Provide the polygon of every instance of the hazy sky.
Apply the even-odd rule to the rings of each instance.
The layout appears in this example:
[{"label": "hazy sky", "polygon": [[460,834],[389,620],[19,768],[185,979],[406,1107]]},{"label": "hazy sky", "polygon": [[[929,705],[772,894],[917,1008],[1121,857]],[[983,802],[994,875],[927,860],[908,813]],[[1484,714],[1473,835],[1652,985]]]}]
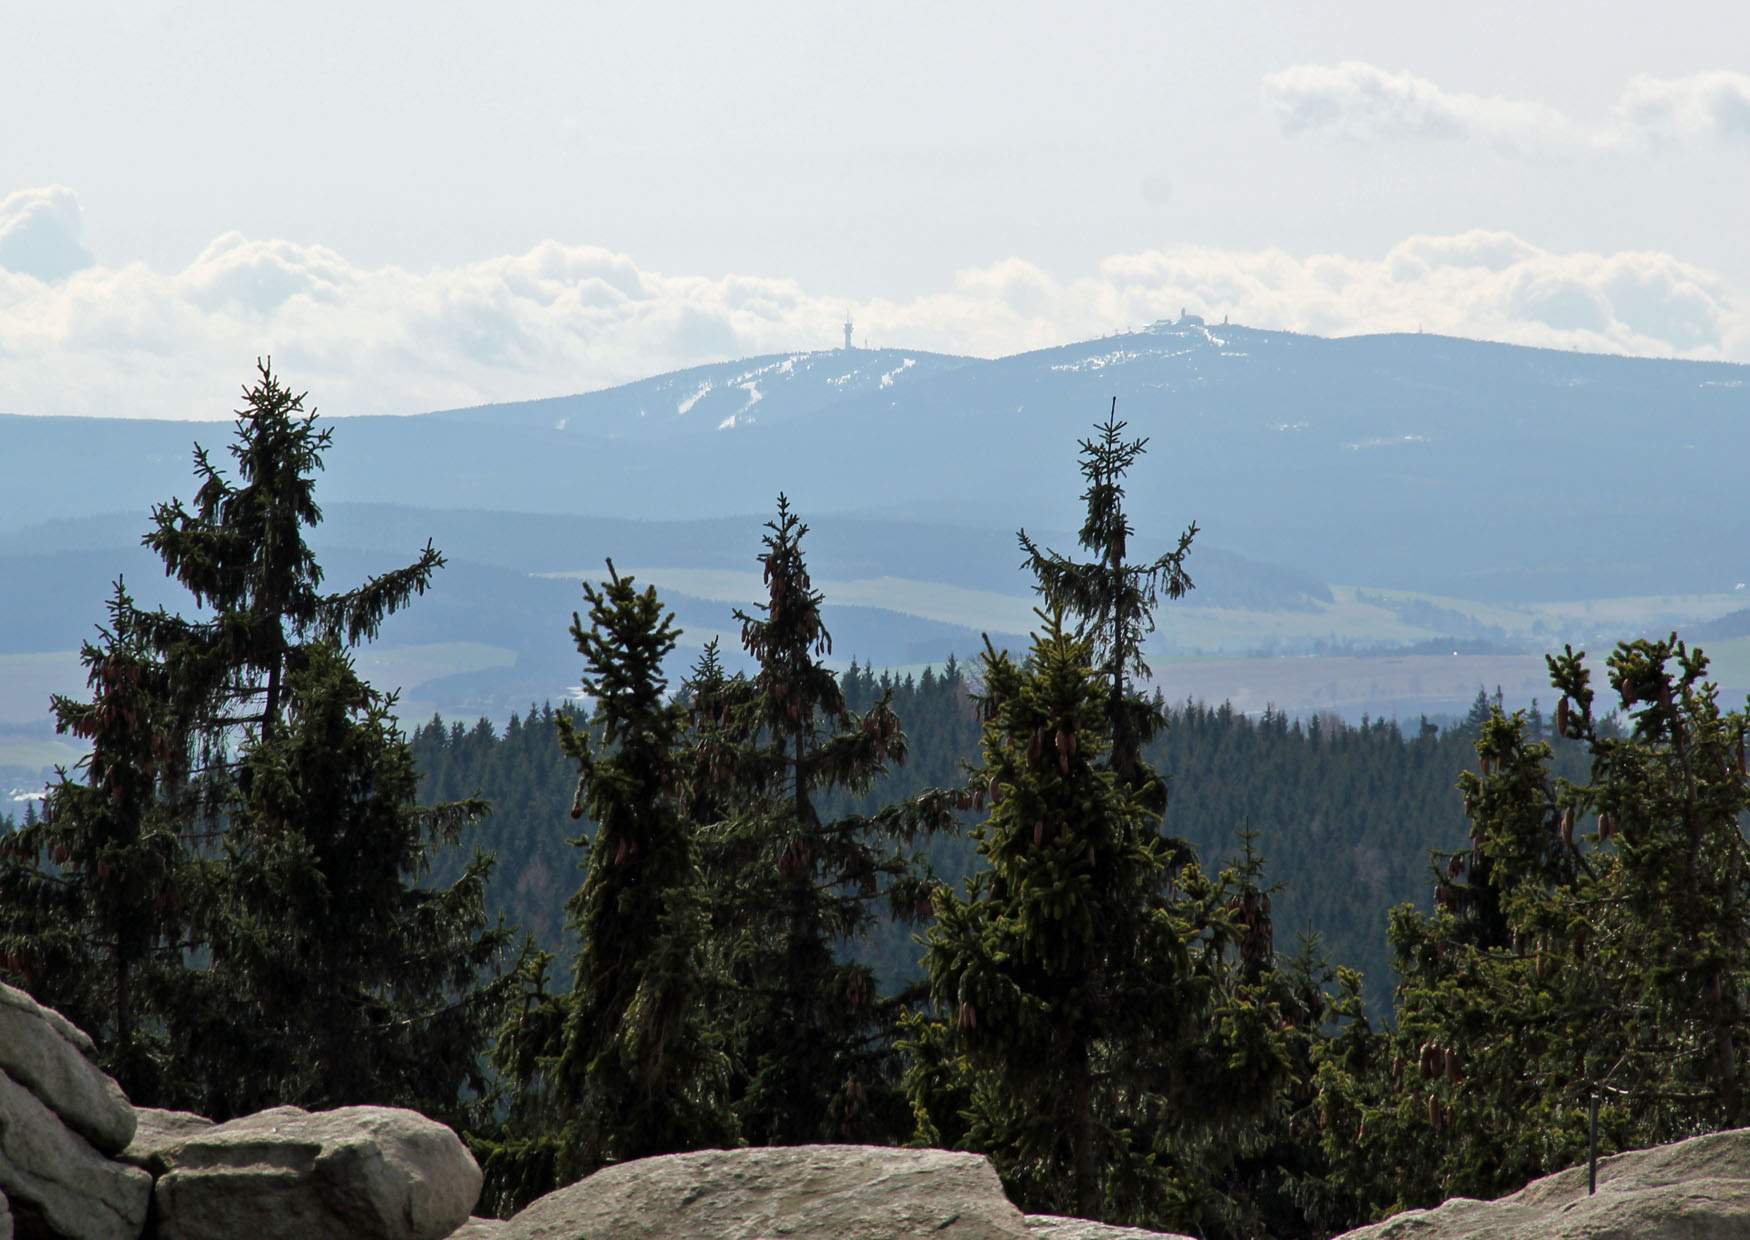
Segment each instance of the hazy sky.
[{"label": "hazy sky", "polygon": [[870,343],[996,355],[1133,326],[1187,307],[1257,325],[1335,334],[1416,328],[1585,349],[1750,360],[1750,4],[1708,3],[1259,3],[597,4],[61,3],[0,8],[0,411],[224,417],[256,354],[267,352],[330,413],[392,412],[577,391],[723,356],[833,345],[847,308]]}]

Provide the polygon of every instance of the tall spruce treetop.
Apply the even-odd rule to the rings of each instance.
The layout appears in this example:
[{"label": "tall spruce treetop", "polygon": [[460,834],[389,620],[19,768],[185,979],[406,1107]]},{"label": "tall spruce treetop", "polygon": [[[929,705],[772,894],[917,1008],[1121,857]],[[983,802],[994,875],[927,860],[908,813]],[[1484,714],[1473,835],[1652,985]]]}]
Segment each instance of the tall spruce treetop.
[{"label": "tall spruce treetop", "polygon": [[1161,713],[1130,692],[1126,680],[1146,677],[1150,670],[1142,654],[1142,642],[1155,628],[1153,609],[1161,596],[1177,600],[1195,585],[1183,566],[1198,528],[1193,522],[1179,538],[1176,548],[1145,564],[1127,561],[1128,542],[1134,531],[1124,510],[1124,479],[1131,466],[1146,452],[1147,438],[1124,440],[1127,423],[1115,419],[1116,397],[1107,420],[1096,428],[1096,437],[1080,441],[1081,471],[1087,485],[1082,497],[1087,509],[1078,542],[1093,558],[1083,563],[1036,545],[1023,528],[1017,535],[1048,608],[1065,611],[1076,618],[1078,634],[1091,640],[1108,686],[1108,713],[1112,723],[1111,765],[1129,782],[1148,783],[1140,751],[1161,725]]},{"label": "tall spruce treetop", "polygon": [[823,822],[815,799],[829,788],[863,792],[888,764],[904,761],[907,743],[886,695],[860,716],[848,710],[835,673],[820,661],[832,646],[800,544],[808,531],[781,495],[760,556],[769,596],[757,615],[737,610],[744,646],[759,664],[749,679],[691,684],[705,774],[716,781],[722,818],[704,828],[705,855],[716,946],[729,987],[722,1008],[729,1022],[737,1115],[746,1138],[765,1143],[889,1138],[905,1128],[906,1106],[890,1082],[894,1003],[879,999],[870,969],[840,960],[838,948],[869,926],[877,899],[904,916],[916,916],[926,884],[906,846],[920,833],[950,823],[952,795],[938,792],[881,811]]},{"label": "tall spruce treetop", "polygon": [[258,363],[257,380],[245,392],[230,452],[235,461],[236,481],[228,478],[199,444],[193,460],[200,483],[190,510],[179,498],[153,508],[153,527],[142,540],[164,560],[167,575],[177,578],[214,617],[211,624],[194,629],[182,625],[181,637],[197,639],[197,650],[185,649],[177,667],[195,693],[221,691],[198,673],[220,676],[227,703],[220,725],[251,724],[268,737],[279,722],[286,661],[303,638],[322,636],[352,645],[375,636],[383,620],[425,589],[444,559],[429,543],[415,562],[346,591],[322,594],[323,573],[304,537],[304,528],[321,522],[313,478],[332,439],[331,428],[316,429],[316,411],[304,411],[305,394],[295,394],[277,379],[269,362]]},{"label": "tall spruce treetop", "polygon": [[596,705],[588,728],[560,716],[560,743],[580,772],[572,817],[588,815],[596,830],[572,842],[587,851],[585,881],[566,906],[579,943],[570,997],[548,996],[539,971],[501,1032],[494,1058],[510,1086],[511,1102],[503,1140],[486,1144],[487,1199],[506,1211],[612,1162],[729,1143],[735,1138],[727,1097],[728,1061],[706,1019],[705,919],[681,736],[685,707],[668,699],[663,664],[674,648],[678,632],[652,586],[640,591],[609,562],[606,582],[584,585],[589,622],[574,613],[571,634],[586,663],[581,685]]},{"label": "tall spruce treetop", "polygon": [[596,699],[601,748],[565,717],[560,723],[562,746],[580,767],[578,809],[587,808],[596,826],[584,884],[568,905],[581,942],[557,1075],[558,1088],[573,1101],[560,1165],[563,1178],[584,1174],[605,1163],[714,1145],[733,1139],[726,1094],[727,1060],[706,1028],[701,984],[704,923],[698,862],[676,769],[683,708],[668,700],[662,662],[673,650],[678,633],[651,586],[641,592],[610,563],[601,589],[585,584],[590,625],[574,615],[572,634],[588,666],[582,687]]}]

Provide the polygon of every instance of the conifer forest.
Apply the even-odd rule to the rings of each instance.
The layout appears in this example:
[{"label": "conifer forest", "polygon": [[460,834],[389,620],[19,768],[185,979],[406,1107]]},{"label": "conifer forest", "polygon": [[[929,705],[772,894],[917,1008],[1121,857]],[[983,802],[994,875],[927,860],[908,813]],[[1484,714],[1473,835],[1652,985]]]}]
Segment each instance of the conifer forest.
[{"label": "conifer forest", "polygon": [[765,600],[725,612],[697,656],[659,590],[607,559],[549,624],[553,644],[572,655],[581,694],[495,719],[406,719],[356,662],[391,615],[418,608],[447,561],[430,540],[363,580],[331,581],[311,544],[332,434],[271,366],[260,365],[233,425],[196,450],[187,487],[139,514],[143,544],[194,602],[187,611],[141,604],[120,576],[81,655],[86,691],[53,698],[55,728],[87,751],[0,832],[0,976],[85,1028],[132,1101],[226,1119],[282,1104],[411,1106],[461,1131],[487,1175],[480,1211],[502,1215],[613,1162],[692,1149],[819,1142],[934,1146],[985,1153],[1023,1209],[1215,1237],[1320,1237],[1457,1195],[1487,1197],[1601,1154],[1750,1123],[1750,880],[1746,709],[1721,701],[1704,651],[1676,633],[1547,654],[1548,690],[1529,710],[1481,691],[1466,718],[1409,725],[1177,701],[1157,687],[1145,652],[1199,582],[1200,527],[1135,527],[1130,494],[1165,487],[1115,401],[1065,453],[1084,483],[1073,545],[1017,530],[1009,551],[1036,581],[1033,632],[909,672],[840,660],[810,568],[810,517],[780,493],[744,548]]}]

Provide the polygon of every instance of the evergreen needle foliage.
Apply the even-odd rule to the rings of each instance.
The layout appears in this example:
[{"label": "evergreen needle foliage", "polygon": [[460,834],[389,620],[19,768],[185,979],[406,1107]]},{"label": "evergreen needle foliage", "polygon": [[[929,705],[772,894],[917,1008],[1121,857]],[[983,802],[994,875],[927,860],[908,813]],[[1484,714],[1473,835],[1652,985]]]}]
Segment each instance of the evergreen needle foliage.
[{"label": "evergreen needle foliage", "polygon": [[197,445],[195,501],[159,504],[144,539],[207,614],[195,618],[137,610],[118,583],[108,626],[84,652],[93,701],[56,700],[58,726],[93,743],[79,778],[62,771],[43,821],[8,842],[0,879],[0,967],[89,1028],[134,1101],[194,1109],[220,1119],[275,1104],[393,1103],[458,1121],[485,1086],[477,1063],[497,989],[480,978],[504,948],[505,931],[487,928],[482,900],[488,861],[477,856],[446,889],[421,888],[430,854],[484,808],[476,803],[418,808],[411,751],[392,720],[393,701],[360,682],[345,652],[426,587],[443,558],[428,545],[416,562],[341,593],[321,593],[322,571],[303,534],[320,519],[313,481],[331,436],[264,364],[234,425],[234,481]]},{"label": "evergreen needle foliage", "polygon": [[1112,721],[1111,764],[1130,782],[1151,788],[1150,796],[1164,807],[1164,786],[1153,783],[1141,765],[1141,749],[1159,729],[1161,716],[1129,691],[1128,680],[1150,675],[1141,645],[1154,629],[1154,608],[1161,595],[1177,600],[1195,586],[1184,566],[1198,527],[1193,522],[1179,538],[1176,548],[1145,564],[1127,561],[1128,542],[1134,531],[1124,511],[1124,478],[1146,449],[1147,439],[1123,440],[1127,423],[1115,419],[1116,397],[1107,420],[1096,427],[1096,437],[1080,441],[1081,472],[1088,486],[1082,495],[1086,511],[1078,542],[1094,558],[1084,563],[1038,547],[1022,529],[1017,536],[1048,606],[1076,616],[1078,635],[1091,640],[1108,685],[1108,714]]},{"label": "evergreen needle foliage", "polygon": [[584,881],[567,906],[579,943],[570,996],[545,994],[545,959],[526,977],[530,987],[500,1037],[495,1060],[513,1088],[505,1139],[486,1143],[489,1203],[504,1212],[610,1162],[731,1143],[735,1133],[727,1096],[728,1060],[705,1011],[704,914],[701,879],[680,769],[683,707],[667,699],[663,662],[675,647],[677,631],[652,587],[640,591],[610,563],[602,586],[584,584],[590,622],[574,614],[571,634],[586,664],[581,687],[595,702],[594,733],[560,716],[560,743],[579,771],[572,818],[589,814],[597,829],[572,843],[588,850]]},{"label": "evergreen needle foliage", "polygon": [[934,790],[866,814],[823,819],[816,800],[837,791],[862,794],[888,766],[905,761],[907,741],[886,694],[860,716],[848,710],[836,674],[820,660],[832,647],[801,547],[807,530],[782,495],[759,557],[769,594],[758,615],[737,611],[744,647],[758,664],[752,677],[726,680],[712,661],[687,686],[695,716],[695,812],[706,816],[702,839],[716,968],[726,987],[717,1003],[733,1061],[732,1096],[740,1131],[756,1144],[787,1144],[827,1139],[874,1141],[897,1139],[909,1127],[899,1089],[893,1034],[901,1002],[880,997],[870,969],[841,955],[871,925],[879,901],[895,916],[911,918],[927,907],[929,880],[910,847],[919,836],[952,823],[952,795]]},{"label": "evergreen needle foliage", "polygon": [[189,720],[179,712],[164,664],[154,654],[132,599],[118,580],[108,606],[110,624],[81,649],[91,701],[56,695],[51,701],[58,729],[92,746],[79,776],[62,769],[49,791],[42,817],[28,816],[23,828],[0,835],[0,972],[92,1034],[99,1045],[103,1064],[139,1103],[148,1104],[174,1096],[167,1074],[172,1052],[162,1017],[189,947],[191,870],[188,822],[195,800],[185,736]]},{"label": "evergreen needle foliage", "polygon": [[968,879],[964,894],[939,893],[924,955],[936,1017],[908,1021],[909,1077],[918,1141],[988,1152],[1016,1199],[1032,1210],[1146,1224],[1208,1222],[1235,1212],[1212,1184],[1227,1145],[1265,1115],[1288,1067],[1266,894],[1257,884],[1258,865],[1213,882],[1159,831],[1159,817],[1108,762],[1112,744],[1106,687],[1091,665],[1090,644],[1068,632],[1056,611],[1047,613],[1025,664],[991,648],[985,653],[983,767],[974,776],[975,797],[991,806],[973,835],[989,869]]},{"label": "evergreen needle foliage", "polygon": [[1471,825],[1470,847],[1436,857],[1434,913],[1395,909],[1390,930],[1400,975],[1397,1029],[1374,1050],[1353,1052],[1320,1077],[1336,1176],[1376,1206],[1421,1205],[1455,1193],[1490,1196],[1586,1157],[1589,1101],[1597,1098],[1602,1151],[1636,1148],[1745,1123],[1750,1024],[1750,889],[1743,828],[1750,801],[1743,754],[1750,716],[1721,710],[1703,656],[1674,637],[1623,643],[1608,659],[1610,684],[1632,724],[1626,735],[1599,716],[1584,657],[1570,648],[1548,660],[1559,700],[1556,730],[1589,750],[1592,770],[1584,783],[1549,776],[1550,745],[1528,738],[1524,714],[1494,712],[1476,743],[1479,769],[1462,774],[1460,786]]},{"label": "evergreen needle foliage", "polygon": [[183,1006],[173,1019],[186,1043],[183,1055],[201,1086],[197,1109],[208,1115],[245,1114],[288,1102],[312,1108],[369,1103],[412,1107],[459,1124],[467,1120],[466,1099],[488,1092],[477,1062],[505,985],[479,980],[496,970],[510,933],[485,924],[484,889],[488,860],[478,857],[452,885],[424,886],[432,848],[451,844],[481,810],[475,803],[419,808],[411,749],[392,718],[393,700],[362,683],[341,646],[331,640],[301,645],[281,686],[282,726],[243,744],[239,785],[218,854],[203,859],[201,938],[212,965],[187,976]]},{"label": "evergreen needle foliage", "polygon": [[[1159,897],[1168,877],[1170,856],[1139,796],[1099,764],[1110,752],[1106,694],[1090,673],[1088,645],[1064,631],[1061,613],[1052,612],[1023,667],[991,649],[984,660],[986,723],[982,773],[992,810],[974,834],[991,869],[970,879],[964,896],[939,894],[925,958],[932,998],[949,1023],[912,1025],[922,1070],[911,1074],[920,1140],[988,1151],[1014,1194],[1031,1209],[1101,1218],[1147,1215],[1163,1191],[1146,1132],[1179,1090],[1184,1042],[1206,1008],[1208,978],[1194,977],[1190,957],[1197,930]],[[1202,892],[1202,877],[1188,872],[1183,879]]]}]

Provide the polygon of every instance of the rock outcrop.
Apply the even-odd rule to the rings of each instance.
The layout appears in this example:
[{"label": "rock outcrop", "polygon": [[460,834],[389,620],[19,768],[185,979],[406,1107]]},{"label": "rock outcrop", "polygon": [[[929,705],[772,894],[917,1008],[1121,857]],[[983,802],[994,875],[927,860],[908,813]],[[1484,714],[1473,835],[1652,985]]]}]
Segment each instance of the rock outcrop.
[{"label": "rock outcrop", "polygon": [[0,983],[0,1071],[28,1090],[66,1125],[104,1155],[118,1154],[131,1140],[135,1125],[134,1112],[118,1085],[91,1062],[93,1047],[90,1038],[53,1011],[42,1007],[24,992]]},{"label": "rock outcrop", "polygon": [[449,1236],[448,1240],[493,1240],[504,1237],[510,1227],[510,1222],[503,1220],[472,1217]]},{"label": "rock outcrop", "polygon": [[192,1136],[214,1127],[214,1121],[190,1112],[141,1107],[136,1109],[137,1125],[132,1142],[116,1157],[120,1161],[144,1169],[156,1178],[168,1169],[163,1155],[170,1149]]},{"label": "rock outcrop", "polygon": [[411,1110],[377,1107],[351,1107],[318,1113],[284,1106],[202,1130],[156,1151],[164,1170],[155,1187],[159,1240],[313,1240],[318,1237],[352,1240],[441,1240],[467,1221],[482,1184],[481,1170],[453,1131]]},{"label": "rock outcrop", "polygon": [[1176,1233],[1164,1233],[1143,1229],[1110,1225],[1087,1220],[1045,1215],[1027,1215],[1024,1221],[1033,1240],[1192,1240]]},{"label": "rock outcrop", "polygon": [[0,1189],[9,1201],[13,1229],[25,1237],[47,1234],[71,1240],[137,1240],[144,1226],[152,1189],[151,1177],[142,1170],[106,1159],[29,1090],[0,1071]]},{"label": "rock outcrop", "polygon": [[1456,1197],[1431,1210],[1412,1211],[1344,1235],[1340,1240],[1598,1240],[1633,1237],[1637,1240],[1732,1240],[1750,1235],[1750,1128],[1705,1135],[1669,1145],[1625,1153],[1600,1160],[1596,1195],[1588,1195],[1588,1171],[1583,1165],[1540,1179],[1511,1195],[1489,1202]]},{"label": "rock outcrop", "polygon": [[511,1220],[503,1240],[595,1240],[598,1236],[643,1240],[741,1240],[774,1235],[796,1240],[1025,1240],[1029,1233],[1019,1211],[1008,1200],[990,1163],[981,1156],[955,1152],[848,1146],[805,1146],[708,1151],[649,1158],[612,1166],[534,1202]]},{"label": "rock outcrop", "polygon": [[[152,1240],[748,1240],[779,1235],[794,1240],[1186,1240],[1163,1233],[1018,1212],[986,1158],[966,1153],[881,1147],[813,1146],[700,1151],[621,1163],[542,1198],[508,1221],[469,1217],[483,1181],[479,1167],[455,1132],[410,1110],[367,1106],[314,1113],[287,1106],[218,1125],[195,1114],[130,1107],[115,1082],[96,1068],[87,1036],[22,993],[0,984],[0,1240],[142,1240],[153,1204]],[[1344,1234],[1339,1240],[1720,1240],[1750,1236],[1750,1128],[1612,1156],[1599,1162],[1597,1194],[1589,1196],[1584,1166],[1549,1176],[1494,1202],[1457,1199]]]}]

